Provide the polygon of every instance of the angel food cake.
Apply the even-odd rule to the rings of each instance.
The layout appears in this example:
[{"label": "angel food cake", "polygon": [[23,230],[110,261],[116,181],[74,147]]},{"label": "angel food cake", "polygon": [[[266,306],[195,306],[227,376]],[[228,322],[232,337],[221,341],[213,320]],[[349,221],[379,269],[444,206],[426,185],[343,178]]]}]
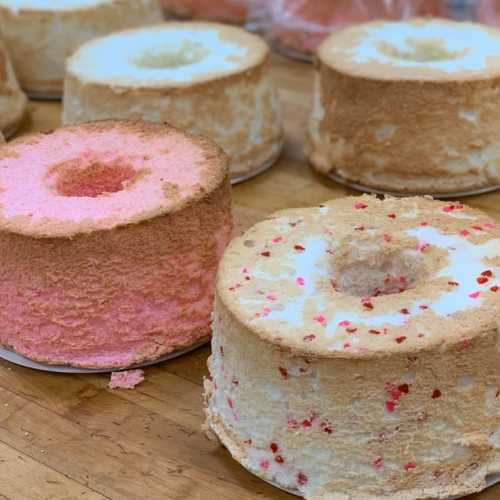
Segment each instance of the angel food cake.
[{"label": "angel food cake", "polygon": [[437,20],[417,20],[409,22],[388,22],[370,23],[349,28],[331,36],[319,47],[313,110],[310,118],[308,155],[314,167],[322,173],[332,174],[370,189],[401,193],[448,194],[497,189],[500,185],[500,140],[497,132],[500,125],[500,104],[497,98],[497,87],[500,77],[500,31],[476,24]]},{"label": "angel food cake", "polygon": [[485,476],[500,472],[500,367],[498,363],[500,304],[500,230],[487,215],[458,203],[442,203],[425,198],[385,199],[366,196],[333,201],[321,207],[281,211],[230,243],[220,265],[216,295],[210,377],[206,382],[207,422],[236,460],[259,477],[309,499],[404,499],[443,498],[475,492],[485,488]]},{"label": "angel food cake", "polygon": [[211,138],[224,149],[230,158],[230,174],[233,181],[251,176],[274,162],[281,151],[283,139],[279,103],[269,72],[269,48],[262,39],[239,28],[212,23],[170,23],[142,29],[117,33],[85,44],[69,60],[64,95],[63,123],[72,124],[107,118],[129,118],[168,123]]},{"label": "angel food cake", "polygon": [[219,259],[231,235],[230,190],[227,174],[227,159],[223,152],[209,140],[194,137],[165,125],[121,121],[110,121],[59,129],[52,133],[34,135],[17,139],[0,148],[0,246],[2,257],[0,268],[0,345],[39,362],[93,368],[119,368],[154,360],[166,354],[196,345],[209,337],[215,275]]},{"label": "angel food cake", "polygon": [[15,133],[27,110],[27,99],[20,87],[13,70],[9,55],[4,44],[0,40],[0,132],[9,137]]},{"label": "angel food cake", "polygon": [[14,67],[22,87],[30,96],[41,98],[60,98],[62,93],[66,59],[83,43],[93,38],[119,30],[161,22],[163,15],[161,8],[157,0],[0,0],[0,31],[12,56]]}]

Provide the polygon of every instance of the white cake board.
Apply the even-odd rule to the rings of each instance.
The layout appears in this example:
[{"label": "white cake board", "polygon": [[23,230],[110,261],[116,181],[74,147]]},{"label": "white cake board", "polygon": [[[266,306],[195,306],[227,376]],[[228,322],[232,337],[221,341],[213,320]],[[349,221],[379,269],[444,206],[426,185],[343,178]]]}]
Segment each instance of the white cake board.
[{"label": "white cake board", "polygon": [[[326,176],[338,183],[355,190],[367,193],[375,194],[388,195],[396,197],[404,197],[408,196],[419,195],[418,193],[413,193],[409,192],[405,193],[395,192],[388,190],[373,188],[348,180],[341,176],[335,173],[328,173]],[[467,191],[447,193],[434,193],[430,192],[425,194],[433,196],[434,198],[446,200],[478,195],[500,190],[500,185],[495,185],[476,189],[472,189]]]},{"label": "white cake board", "polygon": [[173,359],[196,349],[209,342],[209,338],[185,349],[172,352],[155,360],[139,364],[124,368],[106,368],[90,369],[73,367],[65,365],[52,365],[36,362],[30,359],[6,349],[0,348],[0,358],[8,361],[14,364],[28,368],[41,371],[57,373],[76,374],[89,374],[108,373],[125,370],[131,370],[149,366]]},{"label": "white cake board", "polygon": [[[300,498],[302,496],[295,490],[289,489],[282,487],[271,481],[265,480],[264,481],[273,486],[285,492]],[[496,475],[487,476],[486,481],[487,485],[485,489],[490,487],[500,482],[500,474],[494,474]],[[449,500],[454,500],[465,497],[463,496],[455,496],[448,499]]]}]

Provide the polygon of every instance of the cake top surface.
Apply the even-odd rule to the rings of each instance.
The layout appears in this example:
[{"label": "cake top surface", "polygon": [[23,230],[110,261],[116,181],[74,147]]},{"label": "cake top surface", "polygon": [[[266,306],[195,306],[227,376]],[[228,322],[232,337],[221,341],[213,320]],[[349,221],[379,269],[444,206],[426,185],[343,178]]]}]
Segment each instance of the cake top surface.
[{"label": "cake top surface", "polygon": [[120,32],[88,42],[81,47],[68,61],[68,72],[84,81],[122,87],[146,87],[185,86],[200,82],[205,82],[243,72],[259,64],[267,57],[269,50],[264,40],[240,28],[214,23],[192,22],[170,22],[159,25]]},{"label": "cake top surface", "polygon": [[320,207],[281,211],[258,224],[230,244],[220,266],[217,288],[218,296],[239,321],[262,338],[297,353],[329,357],[359,358],[398,352],[411,353],[445,344],[465,348],[477,336],[497,328],[500,317],[500,232],[495,222],[483,213],[466,207],[459,203],[445,203],[426,198],[388,199],[381,201],[374,197],[365,196],[332,201]]},{"label": "cake top surface", "polygon": [[21,10],[46,11],[73,10],[84,8],[92,7],[103,4],[112,3],[116,0],[0,0],[0,7],[5,7],[15,12]]},{"label": "cake top surface", "polygon": [[428,81],[471,80],[500,75],[500,31],[480,24],[457,22],[439,19],[416,19],[410,21],[388,22],[371,22],[350,27],[329,36],[318,49],[318,57],[329,66],[342,72],[361,77],[386,80],[418,80]]},{"label": "cake top surface", "polygon": [[104,121],[62,128],[50,133],[25,136],[0,146],[0,230],[37,237],[67,237],[139,222],[180,210],[187,204],[203,198],[226,181],[228,159],[220,148],[207,139],[199,138],[165,125],[130,121]]}]

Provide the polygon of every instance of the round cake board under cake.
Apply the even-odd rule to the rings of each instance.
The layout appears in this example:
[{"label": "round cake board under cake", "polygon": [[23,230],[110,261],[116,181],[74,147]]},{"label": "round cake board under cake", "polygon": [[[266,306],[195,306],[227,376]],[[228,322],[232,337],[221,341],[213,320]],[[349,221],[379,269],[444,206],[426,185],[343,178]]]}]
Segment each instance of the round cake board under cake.
[{"label": "round cake board under cake", "polygon": [[0,358],[17,365],[36,370],[55,373],[78,374],[91,374],[108,373],[125,370],[132,370],[157,364],[183,355],[199,348],[209,342],[209,338],[187,348],[172,352],[154,360],[124,368],[107,368],[89,369],[73,367],[65,365],[53,365],[36,362],[32,360],[7,349],[0,348]]},{"label": "round cake board under cake", "polygon": [[[404,192],[395,192],[388,190],[373,188],[346,179],[338,174],[330,172],[326,176],[337,183],[358,191],[366,193],[375,194],[388,195],[396,197],[405,197],[415,195],[422,195],[423,193]],[[439,193],[424,193],[426,194],[438,199],[446,200],[449,199],[455,199],[462,197],[474,196],[500,190],[500,185],[492,186],[460,192]]]},{"label": "round cake board under cake", "polygon": [[284,145],[284,140],[278,150],[274,155],[267,160],[264,164],[249,171],[241,174],[231,176],[230,181],[232,185],[245,181],[257,176],[262,173],[270,169],[278,160],[282,154]]},{"label": "round cake board under cake", "polygon": [[[264,481],[273,486],[281,490],[297,497],[302,497],[297,491],[298,490],[288,489],[280,486],[272,481],[264,480]],[[500,474],[494,474],[486,477],[486,489],[500,482]],[[462,496],[454,496],[447,499],[448,500],[455,500],[461,498],[465,498]]]}]

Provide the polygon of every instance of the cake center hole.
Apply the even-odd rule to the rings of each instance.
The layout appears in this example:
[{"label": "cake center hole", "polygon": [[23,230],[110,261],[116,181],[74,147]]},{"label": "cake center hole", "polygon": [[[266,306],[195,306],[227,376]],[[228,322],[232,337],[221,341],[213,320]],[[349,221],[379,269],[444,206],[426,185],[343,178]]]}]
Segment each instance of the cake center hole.
[{"label": "cake center hole", "polygon": [[138,67],[148,69],[174,69],[200,62],[208,55],[208,50],[202,44],[190,41],[184,41],[178,46],[162,46],[152,47],[146,50],[142,51],[139,55],[134,58],[133,63]]},{"label": "cake center hole", "polygon": [[422,254],[415,250],[412,239],[408,239],[408,245],[395,245],[384,241],[382,235],[376,236],[377,242],[370,241],[370,238],[358,241],[354,238],[342,243],[337,250],[332,251],[333,257],[333,283],[337,291],[354,296],[365,297],[373,297],[384,295],[398,294],[417,287],[425,280],[427,272]]},{"label": "cake center hole", "polygon": [[118,160],[113,163],[93,161],[82,165],[82,160],[70,160],[54,167],[49,174],[49,183],[58,195],[69,197],[90,197],[94,198],[106,194],[120,192],[137,179],[138,173],[133,167]]},{"label": "cake center hole", "polygon": [[426,63],[455,60],[464,56],[468,51],[468,49],[458,50],[451,50],[447,48],[443,39],[439,38],[417,38],[407,37],[405,40],[405,48],[399,48],[393,45],[389,42],[380,42],[377,47],[382,53],[394,59],[404,60],[414,62]]}]

